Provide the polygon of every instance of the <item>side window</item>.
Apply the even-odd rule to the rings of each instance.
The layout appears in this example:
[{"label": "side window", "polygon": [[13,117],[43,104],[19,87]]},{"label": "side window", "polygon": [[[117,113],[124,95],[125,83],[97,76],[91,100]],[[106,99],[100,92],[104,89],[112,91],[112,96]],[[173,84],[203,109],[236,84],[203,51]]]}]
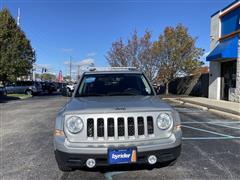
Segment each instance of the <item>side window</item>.
[{"label": "side window", "polygon": [[27,81],[26,84],[26,86],[33,86],[34,82],[32,81]]},{"label": "side window", "polygon": [[87,92],[91,91],[92,88],[93,90],[93,86],[96,80],[96,78],[94,77],[88,77],[84,78],[81,84],[79,89],[79,93],[84,91],[84,92],[88,91]]},{"label": "side window", "polygon": [[7,82],[5,86],[7,87],[11,86],[15,86],[16,84],[12,82]]},{"label": "side window", "polygon": [[16,84],[16,86],[22,86],[23,82],[19,81],[17,81]]},{"label": "side window", "polygon": [[22,82],[22,86],[27,86],[27,82]]}]

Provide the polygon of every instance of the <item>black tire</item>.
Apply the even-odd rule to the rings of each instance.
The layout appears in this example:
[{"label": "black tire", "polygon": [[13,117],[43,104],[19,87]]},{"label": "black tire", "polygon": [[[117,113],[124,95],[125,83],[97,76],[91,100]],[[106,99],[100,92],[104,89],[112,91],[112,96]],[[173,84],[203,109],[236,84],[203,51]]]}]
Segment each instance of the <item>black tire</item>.
[{"label": "black tire", "polygon": [[67,166],[65,166],[58,164],[58,168],[62,171],[64,172],[68,172],[73,171],[73,169]]},{"label": "black tire", "polygon": [[72,96],[72,92],[69,87],[68,89],[67,87],[67,96],[70,97]]},{"label": "black tire", "polygon": [[31,90],[27,90],[26,89],[25,94],[29,95],[33,95],[33,91]]}]

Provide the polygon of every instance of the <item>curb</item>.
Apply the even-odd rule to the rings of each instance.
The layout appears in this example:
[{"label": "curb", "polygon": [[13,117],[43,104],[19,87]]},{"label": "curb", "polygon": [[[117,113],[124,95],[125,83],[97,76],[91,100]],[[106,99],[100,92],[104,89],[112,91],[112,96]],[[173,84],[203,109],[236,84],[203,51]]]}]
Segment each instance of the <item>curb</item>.
[{"label": "curb", "polygon": [[197,104],[187,103],[188,102],[184,103],[184,105],[197,108],[203,110],[203,111],[207,111],[209,109],[207,107],[198,105]]},{"label": "curb", "polygon": [[230,118],[234,120],[240,120],[240,116],[238,115],[227,112],[226,112],[219,110],[211,108],[210,108],[203,106],[187,102],[186,102],[179,100],[167,98],[163,98],[163,100],[167,100],[173,102],[178,103],[182,105],[185,105],[190,107],[194,107],[200,109],[204,111],[208,111],[212,113],[216,114],[220,116]]},{"label": "curb", "polygon": [[221,111],[214,109],[209,109],[209,112],[211,112],[220,116],[221,116],[233,119],[234,120],[240,120],[240,116],[233,114]]},{"label": "curb", "polygon": [[240,112],[237,112],[232,110],[226,109],[223,107],[219,107],[212,105],[204,104],[206,103],[197,102],[189,100],[185,100],[179,99],[180,100],[184,102],[184,103],[188,103],[197,105],[201,106],[206,107],[209,109],[214,109],[219,111],[226,112],[230,114],[237,115],[235,116],[240,116]]},{"label": "curb", "polygon": [[184,104],[184,102],[176,99],[162,98],[162,100],[165,100],[173,102],[180,104]]}]

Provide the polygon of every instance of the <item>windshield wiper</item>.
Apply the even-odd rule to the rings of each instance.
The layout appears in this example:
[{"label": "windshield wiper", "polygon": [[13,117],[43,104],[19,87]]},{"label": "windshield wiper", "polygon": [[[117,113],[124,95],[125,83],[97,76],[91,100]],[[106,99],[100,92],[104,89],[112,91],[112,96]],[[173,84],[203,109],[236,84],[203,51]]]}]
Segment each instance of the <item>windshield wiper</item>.
[{"label": "windshield wiper", "polygon": [[139,95],[139,94],[127,92],[126,93],[124,92],[118,92],[114,93],[109,93],[106,95],[111,96],[134,96]]},{"label": "windshield wiper", "polygon": [[99,96],[104,96],[104,94],[81,94],[76,97],[86,97]]}]

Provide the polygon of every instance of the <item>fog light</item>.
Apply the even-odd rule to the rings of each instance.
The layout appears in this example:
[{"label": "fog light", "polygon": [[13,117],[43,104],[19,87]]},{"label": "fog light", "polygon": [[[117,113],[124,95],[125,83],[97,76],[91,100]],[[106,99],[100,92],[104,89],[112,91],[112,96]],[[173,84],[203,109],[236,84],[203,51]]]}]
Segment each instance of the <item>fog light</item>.
[{"label": "fog light", "polygon": [[157,157],[154,155],[150,155],[148,158],[148,163],[152,165],[156,163],[157,161]]},{"label": "fog light", "polygon": [[92,168],[96,165],[96,161],[93,159],[88,159],[86,162],[86,164],[88,168]]}]

